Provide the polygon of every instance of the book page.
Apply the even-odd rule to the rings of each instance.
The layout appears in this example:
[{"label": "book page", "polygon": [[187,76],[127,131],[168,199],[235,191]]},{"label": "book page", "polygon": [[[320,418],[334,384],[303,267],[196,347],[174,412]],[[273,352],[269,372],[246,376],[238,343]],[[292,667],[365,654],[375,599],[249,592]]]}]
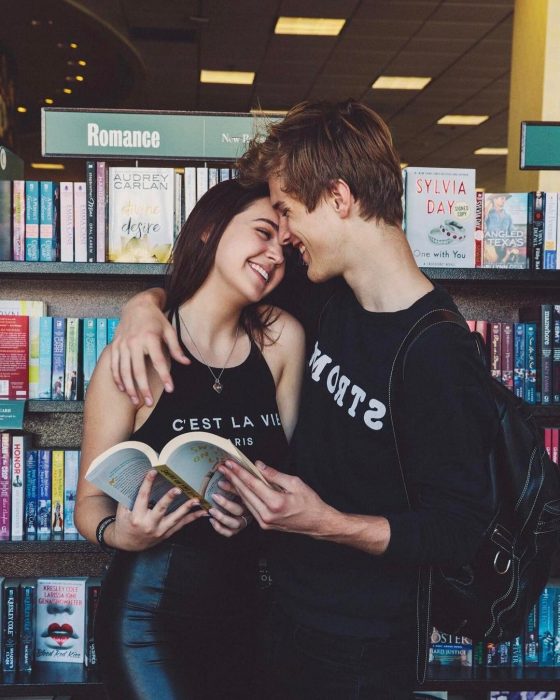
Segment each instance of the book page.
[{"label": "book page", "polygon": [[86,479],[97,486],[110,496],[130,509],[132,508],[139,489],[146,474],[153,466],[145,453],[133,448],[122,448],[104,457],[102,462],[98,463],[94,469],[90,469],[86,475]]}]

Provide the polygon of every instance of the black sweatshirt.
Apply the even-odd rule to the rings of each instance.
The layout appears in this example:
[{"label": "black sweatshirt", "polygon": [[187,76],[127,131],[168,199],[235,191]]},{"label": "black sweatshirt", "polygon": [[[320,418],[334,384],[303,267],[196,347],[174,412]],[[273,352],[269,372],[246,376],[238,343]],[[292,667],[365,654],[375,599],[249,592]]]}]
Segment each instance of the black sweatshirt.
[{"label": "black sweatshirt", "polygon": [[289,471],[301,477],[329,504],[343,512],[385,516],[392,531],[387,552],[378,557],[350,547],[298,535],[274,534],[271,558],[272,573],[280,603],[301,623],[339,634],[376,637],[393,637],[412,633],[416,623],[417,564],[426,563],[457,565],[470,561],[480,542],[481,535],[492,516],[485,460],[497,429],[497,417],[487,383],[487,374],[478,357],[474,343],[465,330],[445,323],[427,331],[415,344],[408,356],[405,373],[406,399],[400,410],[406,431],[406,468],[414,511],[407,509],[388,413],[388,381],[396,349],[416,319],[435,308],[457,309],[447,293],[438,287],[405,310],[391,313],[375,313],[364,310],[346,286],[333,295],[322,312],[317,342],[311,344],[311,356],[305,376],[299,422],[293,440]]}]

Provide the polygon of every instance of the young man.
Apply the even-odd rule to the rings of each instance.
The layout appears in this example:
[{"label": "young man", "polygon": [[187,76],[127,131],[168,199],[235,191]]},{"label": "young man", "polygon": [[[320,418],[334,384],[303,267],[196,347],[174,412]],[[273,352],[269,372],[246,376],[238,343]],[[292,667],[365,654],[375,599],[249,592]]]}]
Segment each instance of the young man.
[{"label": "young man", "polygon": [[[361,103],[350,101],[339,104],[305,103],[292,109],[283,121],[270,126],[265,141],[253,145],[239,163],[240,177],[247,182],[269,181],[273,205],[307,266],[307,277],[314,283],[342,277],[342,282],[323,308],[311,348],[290,464],[283,472],[261,464],[267,478],[282,488],[277,492],[246,475],[232,462],[224,470],[263,529],[270,531],[270,559],[276,602],[263,641],[268,657],[261,694],[278,699],[410,698],[416,679],[418,640],[429,632],[416,629],[419,569],[426,565],[461,566],[472,559],[492,515],[486,461],[497,423],[485,372],[469,334],[455,325],[441,324],[424,333],[407,356],[404,401],[395,409],[403,426],[406,481],[412,502],[408,506],[389,415],[389,377],[397,349],[415,322],[434,309],[457,309],[445,291],[434,287],[417,267],[402,230],[402,175],[388,128],[376,113]],[[133,373],[144,396],[143,359],[146,353],[161,367],[161,334],[174,355],[179,356],[171,331],[145,295],[128,309],[114,355],[115,377],[133,394]],[[133,329],[149,327],[148,335]]]}]

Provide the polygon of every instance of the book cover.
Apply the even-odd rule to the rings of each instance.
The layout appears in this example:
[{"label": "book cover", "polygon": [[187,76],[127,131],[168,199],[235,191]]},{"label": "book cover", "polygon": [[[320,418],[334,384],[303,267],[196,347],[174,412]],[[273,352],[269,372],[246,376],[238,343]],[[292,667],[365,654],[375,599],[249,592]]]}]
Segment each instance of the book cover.
[{"label": "book cover", "polygon": [[485,193],[484,246],[484,267],[495,268],[526,269],[528,265],[527,259],[528,193]]},{"label": "book cover", "polygon": [[87,256],[87,262],[95,262],[97,254],[96,228],[97,222],[97,214],[96,210],[97,196],[97,182],[96,165],[95,161],[89,160],[86,163],[86,234]]},{"label": "book cover", "polygon": [[39,393],[40,356],[40,317],[36,316],[30,316],[28,324],[29,340],[28,375],[28,399],[39,399]]},{"label": "book cover", "polygon": [[13,242],[12,229],[12,186],[10,180],[0,180],[0,260],[7,261],[12,260],[12,246]]},{"label": "book cover", "polygon": [[536,404],[537,400],[537,328],[536,323],[529,322],[525,324],[526,339],[525,352],[526,363],[525,384],[525,394],[524,398],[527,403],[532,404]]},{"label": "book cover", "polygon": [[74,262],[74,184],[71,182],[62,182],[60,185],[60,260],[64,262]]},{"label": "book cover", "polygon": [[502,359],[502,343],[501,322],[492,322],[490,328],[490,372],[492,377],[501,382],[502,376],[502,369],[501,365]]},{"label": "book cover", "polygon": [[523,665],[523,642],[521,636],[516,636],[511,642],[511,667],[519,667]]},{"label": "book cover", "polygon": [[182,181],[182,177],[180,173],[176,172],[174,174],[174,241],[180,233],[183,221],[182,217],[184,208],[183,202]]},{"label": "book cover", "polygon": [[34,658],[35,644],[35,621],[36,599],[36,583],[34,579],[26,578],[21,581],[20,586],[20,602],[19,621],[18,638],[19,642],[18,663],[18,670],[28,672],[32,670]]},{"label": "book cover", "polygon": [[26,540],[34,540],[37,536],[37,508],[38,486],[38,450],[28,450],[25,455],[26,474],[25,483],[24,528],[24,533]]},{"label": "book cover", "polygon": [[513,323],[507,322],[501,322],[501,378],[502,384],[511,391],[513,391]]},{"label": "book cover", "polygon": [[475,267],[483,267],[484,232],[484,192],[478,189],[476,192],[475,229]]},{"label": "book cover", "polygon": [[114,337],[115,331],[117,327],[119,322],[119,318],[107,318],[107,344],[111,343]]},{"label": "book cover", "polygon": [[533,216],[531,226],[531,249],[532,253],[531,264],[531,268],[535,270],[542,270],[544,265],[544,240],[545,210],[546,204],[545,193],[541,191],[530,192],[528,197],[532,197],[532,210]]},{"label": "book cover", "polygon": [[86,182],[74,182],[74,262],[87,262],[87,207]]},{"label": "book cover", "polygon": [[39,181],[26,180],[25,183],[25,261],[40,261],[39,242],[39,220],[40,216],[39,209],[40,205],[39,200],[40,195],[39,190]]},{"label": "book cover", "polygon": [[429,662],[430,666],[453,666],[472,667],[472,640],[469,638],[441,632],[434,628],[430,639]]},{"label": "book cover", "polygon": [[97,666],[97,659],[95,647],[94,630],[95,615],[101,591],[101,579],[98,577],[88,577],[86,584],[86,641],[85,664],[89,669]]},{"label": "book cover", "polygon": [[52,450],[51,455],[51,531],[53,538],[61,539],[64,533],[64,489],[65,485],[64,480],[64,450]]},{"label": "book cover", "polygon": [[96,349],[97,361],[107,344],[107,318],[100,317],[96,319]]},{"label": "book cover", "polygon": [[174,168],[149,168],[109,167],[109,224],[108,259],[113,262],[141,262],[164,263],[169,261],[174,239]]},{"label": "book cover", "polygon": [[12,218],[13,244],[13,261],[25,261],[25,227],[26,223],[25,214],[25,181],[21,180],[13,181]]},{"label": "book cover", "polygon": [[97,361],[96,346],[96,318],[83,318],[83,334],[82,339],[83,353],[83,375],[82,379],[84,396],[86,395],[88,386],[90,381]]},{"label": "book cover", "polygon": [[555,608],[554,601],[556,594],[556,589],[548,584],[542,592],[539,598],[538,609],[538,660],[539,666],[548,667],[554,666],[554,626]]},{"label": "book cover", "polygon": [[553,305],[553,339],[552,362],[552,398],[554,404],[560,404],[560,305]]},{"label": "book cover", "polygon": [[65,662],[84,663],[85,605],[85,578],[38,578],[37,583],[36,648],[35,656],[37,661],[44,662]]},{"label": "book cover", "polygon": [[196,166],[196,196],[197,202],[207,192],[208,188],[208,167],[202,166]]},{"label": "book cover", "polygon": [[559,449],[560,445],[559,443],[560,439],[559,428],[552,428],[551,441],[551,456],[552,460],[555,464],[559,464]]},{"label": "book cover", "polygon": [[219,181],[221,182],[227,180],[231,178],[231,172],[229,168],[220,168],[219,173]]},{"label": "book cover", "polygon": [[62,317],[54,317],[53,322],[52,367],[52,375],[51,400],[64,400],[65,362],[66,338],[66,319]]},{"label": "book cover", "polygon": [[196,172],[196,167],[186,166],[184,170],[184,203],[185,201],[184,220],[186,221],[195,206],[197,199]]},{"label": "book cover", "polygon": [[4,672],[17,671],[18,618],[19,610],[19,583],[17,579],[10,578],[6,578],[3,583],[2,608],[3,627],[2,628],[2,665]]},{"label": "book cover", "polygon": [[76,400],[81,398],[81,385],[78,372],[80,367],[81,349],[81,319],[77,318],[66,318],[66,334],[64,396],[64,400]]},{"label": "book cover", "polygon": [[27,399],[29,395],[29,316],[0,315],[0,399]]},{"label": "book cover", "polygon": [[558,216],[558,192],[545,192],[545,209],[544,232],[544,269],[556,269],[557,257],[557,238]]},{"label": "book cover", "polygon": [[11,434],[8,432],[0,432],[0,539],[5,541],[10,539],[11,529]]},{"label": "book cover", "polygon": [[554,332],[553,323],[553,305],[549,304],[542,304],[541,307],[540,359],[541,379],[541,401],[543,405],[548,405],[552,403],[553,381],[553,337]]},{"label": "book cover", "polygon": [[38,452],[37,494],[37,535],[38,539],[50,539],[51,533],[52,491],[51,458],[51,451],[46,449],[40,449]]},{"label": "book cover", "polygon": [[40,317],[39,332],[39,392],[38,399],[51,400],[52,384],[52,360],[53,338],[53,317],[45,316]]},{"label": "book cover", "polygon": [[524,398],[525,366],[525,323],[514,323],[514,376],[513,378],[514,392],[516,396],[522,399]]},{"label": "book cover", "polygon": [[475,187],[475,169],[467,169],[411,167],[406,169],[405,201],[406,219],[406,235],[417,264],[424,267],[440,267],[473,268],[475,264],[476,192]]},{"label": "book cover", "polygon": [[39,183],[40,187],[40,207],[39,230],[39,251],[40,261],[52,262],[56,260],[57,238],[57,234],[56,230],[58,221],[58,214],[57,210],[59,203],[59,184],[49,181],[43,181]]},{"label": "book cover", "polygon": [[96,166],[96,258],[97,262],[106,262],[106,256],[107,230],[108,220],[107,195],[108,188],[107,183],[108,173],[105,161],[97,161]]},{"label": "book cover", "polygon": [[20,433],[13,433],[12,440],[11,460],[12,464],[11,473],[11,540],[23,540],[25,528],[24,526],[25,514],[25,482],[26,478],[25,463],[25,456],[27,451],[31,446],[31,437]]},{"label": "book cover", "polygon": [[539,661],[538,622],[538,603],[531,610],[528,616],[525,624],[524,639],[524,662],[525,666],[537,666]]},{"label": "book cover", "polygon": [[74,515],[76,499],[79,470],[79,463],[80,451],[76,450],[65,450],[64,457],[64,512],[63,516],[64,522],[64,539],[77,539],[78,533],[74,520]]}]

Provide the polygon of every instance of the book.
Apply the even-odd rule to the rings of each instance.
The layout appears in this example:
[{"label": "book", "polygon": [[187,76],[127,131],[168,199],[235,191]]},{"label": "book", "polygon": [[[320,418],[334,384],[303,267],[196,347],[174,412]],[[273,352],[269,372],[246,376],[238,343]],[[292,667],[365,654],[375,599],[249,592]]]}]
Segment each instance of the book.
[{"label": "book", "polygon": [[53,317],[53,336],[52,351],[51,400],[64,400],[65,357],[66,343],[66,319],[62,317]]},{"label": "book", "polygon": [[82,348],[82,355],[83,359],[81,380],[83,387],[83,392],[85,397],[97,360],[96,347],[96,318],[83,318],[83,325]]},{"label": "book", "polygon": [[264,483],[268,483],[262,474],[246,456],[228,439],[208,432],[197,431],[181,434],[169,441],[159,454],[148,445],[138,441],[124,441],[106,450],[92,461],[84,477],[117,501],[132,509],[138,491],[145,476],[150,469],[155,468],[159,475],[153,483],[151,497],[156,502],[173,486],[179,487],[183,493],[173,501],[172,510],[189,498],[199,498],[202,507],[206,510],[215,505],[211,495],[220,491],[218,483],[223,477],[216,467],[227,459],[233,459]]},{"label": "book", "polygon": [[475,266],[476,192],[475,187],[475,169],[456,170],[451,168],[406,167],[405,185],[406,235],[417,263],[425,267],[438,267],[471,268]]},{"label": "book", "polygon": [[64,451],[54,449],[51,453],[51,534],[56,539],[61,539],[64,532]]},{"label": "book", "polygon": [[33,540],[37,538],[37,507],[38,485],[38,450],[28,450],[25,455],[26,476],[25,481],[24,527],[24,533],[26,540]]},{"label": "book", "polygon": [[11,486],[11,540],[22,540],[24,536],[25,524],[25,482],[26,478],[25,461],[25,456],[27,451],[31,445],[31,436],[15,432],[12,436],[12,447],[11,451],[12,457]]},{"label": "book", "polygon": [[76,450],[65,450],[64,457],[64,539],[78,539],[78,532],[74,520],[74,515],[78,480],[80,451]]},{"label": "book", "polygon": [[430,666],[472,666],[472,653],[473,647],[471,638],[445,633],[433,628],[430,640],[429,659]]},{"label": "book", "polygon": [[109,199],[109,232],[107,256],[110,262],[167,263],[170,257],[174,239],[174,168],[154,168],[110,167],[108,187]]},{"label": "book", "polygon": [[13,261],[25,261],[25,181],[21,180],[15,180],[13,184],[12,217],[13,253]]},{"label": "book", "polygon": [[39,245],[39,182],[27,180],[25,183],[25,260],[35,262],[40,260]]},{"label": "book", "polygon": [[18,641],[19,646],[18,655],[18,671],[31,671],[33,665],[35,645],[35,619],[36,597],[36,583],[34,579],[27,578],[20,581],[20,603],[19,618]]},{"label": "book", "polygon": [[558,192],[545,192],[545,211],[544,234],[544,269],[556,269],[557,265],[557,237],[558,215]]},{"label": "book", "polygon": [[86,582],[86,633],[85,656],[85,665],[89,668],[97,666],[97,659],[95,647],[94,632],[94,621],[101,590],[101,577],[89,577]]},{"label": "book", "polygon": [[107,229],[108,222],[107,213],[107,179],[108,173],[105,161],[97,161],[96,166],[96,239],[97,243],[96,250],[96,262],[105,262],[106,258],[106,251]]},{"label": "book", "polygon": [[544,242],[545,212],[546,204],[545,193],[541,191],[530,192],[528,197],[532,197],[532,221],[530,225],[531,237],[531,269],[536,270],[542,270],[544,266]]},{"label": "book", "polygon": [[86,182],[74,182],[74,262],[87,262],[87,207],[86,186]]},{"label": "book", "polygon": [[491,268],[501,268],[524,269],[528,268],[527,255],[528,219],[528,193],[485,193],[484,244],[484,267]]},{"label": "book", "polygon": [[37,491],[37,533],[38,539],[50,539],[51,533],[52,489],[51,451],[46,449],[39,449],[38,454]]},{"label": "book", "polygon": [[3,581],[2,602],[2,665],[4,672],[17,671],[18,614],[19,608],[19,583],[17,579],[12,578],[8,578]]},{"label": "book", "polygon": [[81,347],[80,343],[81,327],[81,319],[72,317],[66,319],[66,333],[64,395],[64,400],[76,400],[81,398],[81,378],[78,373],[81,365]]},{"label": "book", "polygon": [[13,243],[12,232],[12,186],[10,180],[0,180],[0,260],[7,261],[12,260],[12,247]]},{"label": "book", "polygon": [[96,262],[97,252],[96,228],[97,224],[97,213],[96,209],[97,203],[97,184],[96,165],[95,161],[89,160],[86,163],[86,235],[87,257],[87,262]]},{"label": "book", "polygon": [[52,361],[53,339],[53,318],[48,316],[41,316],[40,320],[39,345],[39,392],[38,399],[50,400],[52,393]]},{"label": "book", "polygon": [[57,260],[57,243],[58,235],[57,231],[59,214],[59,184],[49,181],[43,181],[39,183],[40,185],[40,207],[39,230],[39,251],[40,261],[46,261],[51,262]]},{"label": "book", "polygon": [[84,663],[85,607],[85,577],[79,578],[38,578],[37,585],[35,659],[41,662],[65,662]]},{"label": "book", "polygon": [[10,530],[11,522],[11,481],[10,476],[11,468],[11,433],[7,432],[0,432],[0,540],[9,540],[11,532]]},{"label": "book", "polygon": [[74,261],[74,187],[72,182],[61,182],[60,188],[60,260],[64,262],[70,262]]},{"label": "book", "polygon": [[0,315],[0,399],[27,399],[29,395],[29,316]]}]

